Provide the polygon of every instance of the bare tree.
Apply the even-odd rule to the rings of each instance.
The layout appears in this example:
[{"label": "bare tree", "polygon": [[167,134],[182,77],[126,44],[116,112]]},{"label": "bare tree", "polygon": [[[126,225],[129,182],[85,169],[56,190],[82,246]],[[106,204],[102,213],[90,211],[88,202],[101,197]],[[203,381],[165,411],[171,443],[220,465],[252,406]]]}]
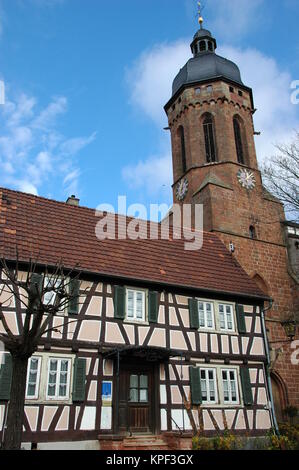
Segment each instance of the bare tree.
[{"label": "bare tree", "polygon": [[294,221],[299,221],[299,131],[298,131],[293,142],[289,144],[281,144],[276,146],[279,152],[278,154],[265,164],[262,169],[264,182],[267,189],[285,205],[286,212],[289,213]]},{"label": "bare tree", "polygon": [[[0,298],[5,298],[4,302],[0,303],[0,318],[5,334],[0,333],[0,340],[4,343],[6,351],[11,354],[12,370],[10,397],[3,448],[7,450],[13,450],[21,448],[24,411],[28,362],[31,356],[36,352],[42,337],[50,331],[59,330],[60,325],[52,328],[52,318],[66,310],[74,301],[78,302],[79,293],[79,274],[72,270],[67,272],[60,262],[52,269],[45,268],[42,274],[38,273],[36,263],[30,261],[26,271],[19,272],[18,259],[12,268],[3,258],[0,262],[2,277],[0,288]],[[3,307],[7,307],[12,304],[13,300],[23,308],[25,313],[22,330],[19,335],[14,334],[9,326],[3,311]],[[69,321],[65,324],[73,323]]]}]

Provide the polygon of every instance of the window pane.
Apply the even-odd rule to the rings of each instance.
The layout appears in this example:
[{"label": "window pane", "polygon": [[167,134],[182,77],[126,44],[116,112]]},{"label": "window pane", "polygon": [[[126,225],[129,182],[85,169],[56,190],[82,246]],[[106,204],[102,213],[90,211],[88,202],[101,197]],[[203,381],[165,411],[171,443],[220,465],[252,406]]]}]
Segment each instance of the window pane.
[{"label": "window pane", "polygon": [[213,326],[212,312],[208,312],[207,315],[207,326],[210,328],[214,327]]},{"label": "window pane", "polygon": [[147,389],[143,389],[141,390],[140,391],[140,402],[147,402],[148,400],[148,391]]},{"label": "window pane", "polygon": [[27,390],[27,395],[28,397],[32,397],[35,396],[35,384],[30,384],[29,382]]},{"label": "window pane", "polygon": [[136,403],[138,403],[138,389],[130,389],[130,401]]},{"label": "window pane", "polygon": [[143,317],[143,296],[144,298],[143,292],[137,292],[136,295],[136,316],[138,319],[142,319]]},{"label": "window pane", "polygon": [[140,376],[140,387],[143,388],[148,388],[148,376],[142,376],[144,375]]},{"label": "window pane", "polygon": [[134,295],[133,291],[129,291],[127,292],[128,298],[128,316],[129,318],[133,318],[134,316]]},{"label": "window pane", "polygon": [[130,378],[130,387],[133,388],[138,388],[139,384],[138,383],[138,376],[136,375],[131,375]]},{"label": "window pane", "polygon": [[205,315],[203,311],[200,311],[200,317],[199,315],[200,321],[200,327],[205,327]]},{"label": "window pane", "polygon": [[225,320],[224,313],[220,313],[220,327],[221,329],[225,329]]}]

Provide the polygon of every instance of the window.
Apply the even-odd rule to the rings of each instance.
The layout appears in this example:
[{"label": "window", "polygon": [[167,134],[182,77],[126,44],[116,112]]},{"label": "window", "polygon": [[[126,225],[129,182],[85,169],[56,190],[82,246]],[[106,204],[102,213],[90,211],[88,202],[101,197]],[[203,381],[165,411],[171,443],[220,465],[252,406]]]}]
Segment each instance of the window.
[{"label": "window", "polygon": [[184,129],[181,125],[178,130],[179,134],[181,150],[181,154],[182,168],[183,173],[185,173],[187,170],[186,157],[185,142]]},{"label": "window", "polygon": [[65,400],[69,400],[70,377],[71,359],[50,358],[48,362],[48,372],[47,395],[47,399]]},{"label": "window", "polygon": [[214,126],[212,117],[209,113],[205,118],[203,122],[204,134],[205,139],[206,159],[208,163],[216,162],[216,148],[215,143]]},{"label": "window", "polygon": [[145,309],[145,291],[141,291],[129,289],[127,289],[127,319],[128,319],[136,321],[143,322],[146,320]]},{"label": "window", "polygon": [[148,376],[146,375],[131,375],[130,378],[130,402],[135,403],[147,403],[148,401]]},{"label": "window", "polygon": [[195,93],[196,95],[200,95],[201,93],[201,88],[197,87],[199,88],[195,88]]},{"label": "window", "polygon": [[220,329],[223,330],[231,331],[235,331],[234,322],[233,310],[233,306],[232,305],[224,304],[219,304],[219,315]]},{"label": "window", "polygon": [[206,51],[206,42],[204,41],[200,41],[200,52]]},{"label": "window", "polygon": [[217,389],[216,374],[216,370],[214,369],[200,369],[201,388],[202,398],[203,403],[216,403],[217,401]]},{"label": "window", "polygon": [[[57,279],[52,279],[48,277],[45,277],[44,283],[44,287],[45,289],[49,288],[53,288],[57,290],[61,285],[62,288],[62,280]],[[55,291],[50,291],[45,293],[43,301],[45,305],[52,306],[54,305],[56,298],[56,296]],[[62,313],[63,313],[65,309],[63,308],[58,311]],[[61,300],[58,302],[61,303]],[[53,281],[56,280],[56,282]]]},{"label": "window", "polygon": [[257,238],[256,235],[256,230],[254,226],[250,226],[249,229],[249,234],[251,239],[255,239]]},{"label": "window", "polygon": [[208,47],[209,51],[212,51],[213,53],[213,44],[210,40],[208,43]]},{"label": "window", "polygon": [[208,85],[206,88],[206,89],[208,93],[212,93],[213,89],[212,85]]},{"label": "window", "polygon": [[204,302],[200,301],[198,302],[199,322],[200,328],[214,329],[215,328],[214,323],[214,307],[212,303]]},{"label": "window", "polygon": [[225,404],[232,404],[239,403],[238,389],[238,385],[236,371],[235,369],[226,369],[221,371],[223,388],[223,399]]},{"label": "window", "polygon": [[26,395],[26,399],[38,399],[39,395],[40,372],[41,362],[41,358],[39,357],[31,357],[31,359],[29,360],[27,376]]},{"label": "window", "polygon": [[234,93],[234,89],[231,85],[229,88],[229,89],[231,93]]},{"label": "window", "polygon": [[236,147],[238,163],[243,164],[245,163],[244,158],[243,144],[242,143],[241,129],[239,121],[237,117],[235,117],[233,121],[235,138]]},{"label": "window", "polygon": [[238,93],[241,98],[243,96],[243,92],[240,90],[239,89]]}]

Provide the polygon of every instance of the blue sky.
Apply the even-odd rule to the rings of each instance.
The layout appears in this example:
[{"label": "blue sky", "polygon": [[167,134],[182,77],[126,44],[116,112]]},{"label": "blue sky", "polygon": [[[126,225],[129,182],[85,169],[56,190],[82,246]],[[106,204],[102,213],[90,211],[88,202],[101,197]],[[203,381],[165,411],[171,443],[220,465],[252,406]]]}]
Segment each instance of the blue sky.
[{"label": "blue sky", "polygon": [[[80,197],[82,205],[93,207],[107,202],[117,207],[117,195],[127,195],[128,203],[171,203],[171,184],[172,176],[169,135],[163,129],[167,124],[162,107],[170,97],[173,78],[190,56],[189,44],[197,28],[195,0],[40,0],[0,0],[0,77],[6,84],[6,104],[0,107],[0,185],[61,200],[73,193]],[[244,83],[253,87],[256,105],[255,128],[263,133],[257,140],[259,161],[274,153],[273,143],[291,140],[294,129],[299,129],[299,106],[290,103],[291,81],[299,79],[299,41],[297,32],[298,0],[206,0],[204,14],[206,27],[212,31],[218,42],[218,53],[236,61],[240,67]]]}]

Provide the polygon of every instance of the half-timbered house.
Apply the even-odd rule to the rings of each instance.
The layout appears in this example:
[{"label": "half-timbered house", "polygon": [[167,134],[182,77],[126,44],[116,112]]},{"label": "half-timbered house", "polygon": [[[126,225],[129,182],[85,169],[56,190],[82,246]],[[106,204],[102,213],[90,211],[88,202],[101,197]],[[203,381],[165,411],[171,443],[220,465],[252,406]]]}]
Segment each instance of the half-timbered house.
[{"label": "half-timbered house", "polygon": [[[165,440],[175,436],[178,441],[191,436],[195,427],[208,435],[229,429],[236,433],[255,436],[264,434],[274,425],[268,371],[268,350],[263,315],[264,304],[268,299],[214,233],[204,233],[202,250],[185,252],[183,240],[120,239],[99,241],[94,233],[98,220],[93,209],[42,198],[0,188],[0,255],[13,264],[16,259],[16,246],[21,269],[25,273],[30,258],[38,259],[38,272],[55,265],[59,259],[67,269],[78,265],[81,273],[79,300],[53,319],[54,330],[45,334],[36,353],[30,360],[28,371],[23,441],[26,445],[59,447],[94,448],[124,448],[131,445],[130,436],[151,436],[157,447],[165,445]],[[9,405],[11,368],[9,355],[5,351],[0,380],[0,437],[5,429],[6,412]],[[15,335],[22,334],[24,311],[19,301],[8,302],[3,292],[0,307],[7,323]],[[0,332],[5,333],[0,321]]]}]

